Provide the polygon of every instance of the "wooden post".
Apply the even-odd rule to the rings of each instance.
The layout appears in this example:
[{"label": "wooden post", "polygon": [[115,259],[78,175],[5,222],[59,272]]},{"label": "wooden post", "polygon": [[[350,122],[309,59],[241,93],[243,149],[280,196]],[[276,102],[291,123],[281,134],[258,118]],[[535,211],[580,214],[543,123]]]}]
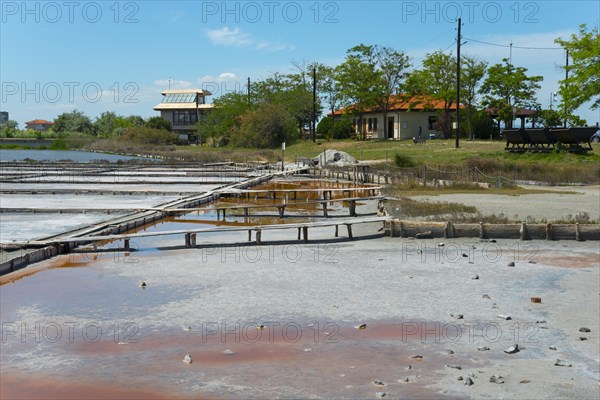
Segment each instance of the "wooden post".
[{"label": "wooden post", "polygon": [[301,240],[301,227],[298,227],[297,230],[297,236],[298,240]]},{"label": "wooden post", "polygon": [[307,242],[308,240],[308,228],[309,227],[305,226],[303,228],[303,238],[304,242]]},{"label": "wooden post", "polygon": [[444,228],[444,238],[454,238],[454,231],[453,224],[451,221],[447,221]]},{"label": "wooden post", "polygon": [[185,233],[184,238],[185,236],[185,247],[188,248],[190,247],[190,233]]},{"label": "wooden post", "polygon": [[223,219],[227,218],[226,217],[226,210],[224,207],[222,210]]},{"label": "wooden post", "polygon": [[485,239],[485,231],[483,222],[480,222],[479,225],[479,238],[481,239]]},{"label": "wooden post", "polygon": [[547,223],[546,226],[546,240],[552,240],[554,239],[553,232],[553,227],[551,223]]},{"label": "wooden post", "polygon": [[196,247],[196,243],[197,235],[196,233],[191,233],[190,236],[190,246],[192,247]]},{"label": "wooden post", "polygon": [[250,230],[252,229],[248,230],[248,241],[251,241],[252,239],[252,230]]},{"label": "wooden post", "polygon": [[284,217],[284,211],[285,207],[281,206],[280,206],[278,207],[279,217],[282,218]]},{"label": "wooden post", "polygon": [[356,212],[356,201],[354,200],[350,200],[349,203],[349,215],[353,217],[354,217],[357,215]]},{"label": "wooden post", "polygon": [[338,225],[335,225],[335,237],[338,237],[339,235],[338,229]]},{"label": "wooden post", "polygon": [[582,241],[580,230],[579,223],[576,223],[575,226],[575,240],[578,241]]},{"label": "wooden post", "polygon": [[256,229],[256,242],[259,246],[261,243],[261,231],[260,229]]},{"label": "wooden post", "polygon": [[327,218],[328,217],[327,206],[327,202],[323,202],[322,204],[323,212],[323,216]]},{"label": "wooden post", "polygon": [[353,239],[352,228],[351,224],[347,224],[348,237]]},{"label": "wooden post", "polygon": [[124,249],[128,251],[130,250],[130,239],[126,238],[125,240],[124,238]]},{"label": "wooden post", "polygon": [[519,234],[520,240],[526,240],[527,236],[527,227],[525,222],[522,222],[521,225],[521,229],[520,227]]}]

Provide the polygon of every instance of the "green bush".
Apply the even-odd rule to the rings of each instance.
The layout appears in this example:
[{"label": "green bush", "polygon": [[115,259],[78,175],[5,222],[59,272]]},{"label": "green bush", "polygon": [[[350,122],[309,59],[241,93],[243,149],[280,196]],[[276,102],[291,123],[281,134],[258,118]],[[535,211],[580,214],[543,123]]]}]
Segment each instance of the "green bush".
[{"label": "green bush", "polygon": [[395,166],[402,168],[412,168],[417,166],[417,164],[413,161],[411,157],[398,153],[396,153],[394,157],[394,162]]},{"label": "green bush", "polygon": [[136,144],[151,145],[160,145],[175,144],[177,141],[177,135],[165,130],[149,128],[144,126],[134,126],[126,129],[123,134],[118,140],[128,143]]},{"label": "green bush", "polygon": [[332,117],[327,116],[321,120],[317,126],[317,134],[328,140],[332,139],[344,139],[352,137],[354,133],[354,129],[352,123],[350,119],[346,117],[336,119],[334,125]]},{"label": "green bush", "polygon": [[266,148],[272,148],[280,146],[283,141],[290,144],[296,140],[297,136],[297,128],[295,120],[281,104],[263,103],[258,106],[256,110],[249,111],[241,116],[241,122],[240,126],[233,129],[230,143],[234,146],[243,147]]}]

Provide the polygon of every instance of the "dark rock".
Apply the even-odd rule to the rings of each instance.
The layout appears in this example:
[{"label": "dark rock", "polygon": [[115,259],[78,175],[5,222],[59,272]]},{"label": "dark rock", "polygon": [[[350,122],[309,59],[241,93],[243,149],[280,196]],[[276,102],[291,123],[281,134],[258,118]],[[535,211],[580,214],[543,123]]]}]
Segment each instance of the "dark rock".
[{"label": "dark rock", "polygon": [[462,370],[462,367],[458,365],[454,365],[446,364],[446,367],[455,369],[460,370]]},{"label": "dark rock", "polygon": [[585,327],[581,327],[579,330],[579,332],[588,333],[592,331],[589,328]]},{"label": "dark rock", "polygon": [[501,384],[505,383],[504,379],[502,376],[492,375],[489,380],[489,382],[494,383]]},{"label": "dark rock", "polygon": [[467,377],[464,381],[464,385],[469,386],[475,385],[474,384],[474,382],[471,377]]},{"label": "dark rock", "polygon": [[488,351],[491,349],[487,346],[481,346],[483,347],[478,347],[477,350],[480,351]]},{"label": "dark rock", "polygon": [[512,262],[510,262],[506,265],[509,267],[514,267],[515,265],[515,263],[511,261]]}]

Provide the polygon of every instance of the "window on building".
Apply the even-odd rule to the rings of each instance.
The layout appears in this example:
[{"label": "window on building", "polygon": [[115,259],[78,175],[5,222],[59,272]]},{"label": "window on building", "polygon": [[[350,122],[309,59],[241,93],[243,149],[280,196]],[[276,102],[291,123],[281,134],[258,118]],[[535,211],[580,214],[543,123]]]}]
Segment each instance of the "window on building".
[{"label": "window on building", "polygon": [[428,118],[428,130],[435,130],[438,119],[438,117],[436,116],[431,116],[429,117]]},{"label": "window on building", "polygon": [[[184,94],[180,93],[178,94],[168,94],[163,98],[162,103],[188,103],[195,102],[196,100],[196,94],[194,93],[186,93]],[[203,96],[201,96],[201,104],[203,104]]]},{"label": "window on building", "polygon": [[378,128],[377,127],[378,123],[378,119],[377,118],[373,118],[373,131],[375,131],[376,132]]},{"label": "window on building", "polygon": [[372,118],[368,118],[367,121],[367,130],[368,132],[372,132],[373,125],[372,122]]},{"label": "window on building", "polygon": [[196,110],[181,110],[173,112],[173,126],[188,125],[195,125],[198,121],[196,113]]}]

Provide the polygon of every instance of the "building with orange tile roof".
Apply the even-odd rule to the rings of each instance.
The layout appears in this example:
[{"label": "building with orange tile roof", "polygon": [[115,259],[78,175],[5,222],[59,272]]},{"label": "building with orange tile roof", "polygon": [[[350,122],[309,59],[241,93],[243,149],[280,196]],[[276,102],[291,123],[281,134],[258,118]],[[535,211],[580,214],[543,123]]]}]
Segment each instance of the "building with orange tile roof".
[{"label": "building with orange tile roof", "polygon": [[44,132],[50,129],[54,124],[54,122],[48,121],[41,119],[34,119],[34,120],[26,122],[25,121],[26,129],[29,130],[36,130],[34,131]]},{"label": "building with orange tile roof", "polygon": [[[442,136],[437,123],[439,119],[439,111],[444,109],[444,102],[440,100],[434,100],[424,96],[394,95],[390,97],[386,121],[384,121],[384,115],[381,109],[376,107],[368,109],[362,114],[362,131],[368,139],[385,139],[384,123],[387,124],[387,139],[397,139],[426,138]],[[351,119],[356,133],[359,133],[358,125],[359,117],[353,109],[352,105],[328,114],[338,118],[347,114]],[[457,105],[452,103],[450,110],[455,111]]]}]

